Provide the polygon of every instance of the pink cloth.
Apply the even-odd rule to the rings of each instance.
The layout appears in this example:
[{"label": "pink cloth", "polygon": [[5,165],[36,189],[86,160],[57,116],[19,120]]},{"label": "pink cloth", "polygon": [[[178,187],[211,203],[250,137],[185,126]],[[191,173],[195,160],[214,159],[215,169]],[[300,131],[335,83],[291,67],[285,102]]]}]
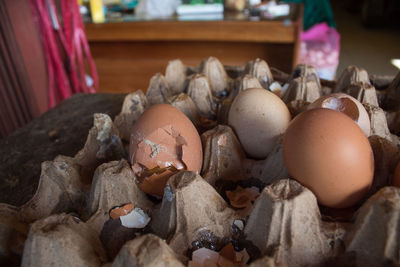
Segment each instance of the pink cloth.
[{"label": "pink cloth", "polygon": [[[84,32],[84,28],[77,1],[65,0],[61,0],[61,14],[63,23],[61,26],[53,0],[30,0],[32,11],[42,37],[42,41],[46,57],[49,77],[49,106],[52,107],[62,100],[67,98],[73,94],[81,92],[88,93],[95,93],[98,86],[98,78],[96,68],[90,52],[89,46]],[[93,86],[88,87],[86,81],[85,64],[85,60],[87,61],[93,82]]]}]

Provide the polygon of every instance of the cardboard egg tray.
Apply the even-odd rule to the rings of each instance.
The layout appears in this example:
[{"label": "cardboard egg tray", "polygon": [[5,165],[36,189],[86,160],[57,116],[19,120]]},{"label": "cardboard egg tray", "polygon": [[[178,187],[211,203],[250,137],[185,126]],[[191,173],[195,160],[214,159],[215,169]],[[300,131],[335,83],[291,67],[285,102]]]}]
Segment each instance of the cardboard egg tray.
[{"label": "cardboard egg tray", "polygon": [[[320,80],[314,67],[299,65],[291,75],[270,68],[265,61],[258,59],[250,62],[244,67],[224,67],[216,58],[208,58],[197,67],[184,66],[180,60],[170,61],[164,75],[158,73],[152,77],[146,94],[139,90],[127,95],[119,115],[113,120],[106,114],[94,114],[94,125],[89,132],[85,146],[74,157],[58,156],[52,161],[43,162],[39,186],[33,198],[21,207],[0,203],[0,249],[3,258],[14,256],[22,257],[22,266],[185,266],[190,262],[194,250],[201,248],[208,248],[217,251],[230,242],[237,251],[245,249],[250,256],[249,266],[398,266],[400,262],[400,189],[389,186],[399,157],[399,138],[395,134],[400,132],[400,72],[392,82],[382,82],[362,69],[350,66],[343,72],[337,82]],[[272,152],[263,161],[247,158],[233,130],[226,125],[230,104],[239,92],[253,87],[270,88],[282,97],[293,117],[306,109],[307,105],[323,95],[334,92],[344,92],[358,99],[368,111],[371,122],[371,134],[369,138],[375,157],[375,172],[373,186],[361,205],[345,210],[334,210],[319,206],[313,193],[289,177],[283,161],[281,139],[277,142]],[[201,134],[204,158],[202,172],[198,174],[186,171],[180,172],[170,178],[165,188],[162,201],[144,194],[139,188],[129,163],[127,147],[133,125],[146,107],[158,103],[167,103],[176,107],[189,117]],[[119,219],[110,218],[110,210],[131,202],[151,218],[149,225],[141,229],[125,227]],[[238,185],[244,188],[255,187],[261,191],[259,197],[246,210],[231,207],[225,191],[234,189]]]}]

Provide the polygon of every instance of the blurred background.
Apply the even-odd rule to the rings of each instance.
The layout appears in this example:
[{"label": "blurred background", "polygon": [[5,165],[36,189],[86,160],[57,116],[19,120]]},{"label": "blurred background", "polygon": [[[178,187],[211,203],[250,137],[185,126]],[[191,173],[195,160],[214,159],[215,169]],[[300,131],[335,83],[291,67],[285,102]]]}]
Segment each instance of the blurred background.
[{"label": "blurred background", "polygon": [[52,0],[5,0],[0,2],[1,59],[0,64],[0,133],[3,138],[75,93],[126,93],[141,89],[146,92],[151,77],[158,72],[164,73],[168,61],[179,58],[188,66],[198,66],[204,58],[215,55],[224,65],[243,66],[250,60],[262,58],[271,66],[289,74],[298,63],[311,64],[317,68],[322,79],[334,80],[350,64],[366,69],[369,74],[393,77],[400,69],[400,0],[295,0],[279,1],[243,0]]},{"label": "blurred background", "polygon": [[343,69],[349,65],[356,65],[365,68],[370,74],[389,75],[394,75],[399,71],[392,62],[392,60],[400,58],[400,48],[399,44],[400,38],[400,21],[398,18],[400,14],[400,1],[392,0],[363,0],[353,0],[349,1],[343,0],[336,0],[331,2],[338,30],[341,36],[341,49],[337,73],[340,73]]}]

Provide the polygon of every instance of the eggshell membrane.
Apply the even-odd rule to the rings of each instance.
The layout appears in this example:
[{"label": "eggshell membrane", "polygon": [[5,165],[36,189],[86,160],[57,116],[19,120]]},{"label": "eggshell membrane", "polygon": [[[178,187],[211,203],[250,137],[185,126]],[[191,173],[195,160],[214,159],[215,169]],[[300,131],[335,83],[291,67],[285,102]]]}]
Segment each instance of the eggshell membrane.
[{"label": "eggshell membrane", "polygon": [[326,108],[336,110],[341,112],[347,115],[358,124],[363,131],[367,137],[370,136],[371,129],[369,116],[363,105],[359,101],[353,97],[349,95],[342,93],[335,93],[333,94],[325,95],[309,105],[306,109],[322,108]]},{"label": "eggshell membrane", "polygon": [[363,198],[372,184],[374,171],[374,161],[372,149],[366,136],[354,121],[342,113],[334,110],[326,109],[312,109],[299,114],[290,124],[284,136],[283,145],[284,162],[291,176],[312,191],[316,196],[320,204],[334,208],[343,208],[352,206]]},{"label": "eggshell membrane", "polygon": [[272,150],[278,139],[285,131],[291,119],[289,110],[282,100],[273,93],[264,89],[254,88],[243,91],[237,95],[233,102],[229,112],[228,123],[235,131],[245,152],[251,157],[261,159],[267,157],[268,153]]},{"label": "eggshell membrane", "polygon": [[[196,129],[190,120],[180,111],[171,105],[163,104],[158,104],[152,106],[146,110],[137,121],[133,127],[130,142],[130,159],[134,173],[139,177],[139,187],[146,193],[157,196],[162,196],[166,183],[171,176],[180,170],[187,170],[199,173],[202,165],[202,147],[200,137]],[[147,173],[144,178],[143,173]]]}]

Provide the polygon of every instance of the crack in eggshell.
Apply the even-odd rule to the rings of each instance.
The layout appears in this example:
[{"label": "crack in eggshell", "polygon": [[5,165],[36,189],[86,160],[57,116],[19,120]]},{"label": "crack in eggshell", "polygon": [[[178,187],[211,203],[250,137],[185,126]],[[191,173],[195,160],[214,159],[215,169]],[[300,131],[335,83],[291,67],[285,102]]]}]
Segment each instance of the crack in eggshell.
[{"label": "crack in eggshell", "polygon": [[[150,170],[156,167],[165,168],[173,165],[176,169],[181,170],[186,168],[185,159],[185,146],[187,146],[186,139],[175,129],[170,124],[161,128],[158,128],[150,134],[144,138],[138,144],[138,149],[135,156],[135,165],[141,165]],[[139,166],[135,166],[134,171],[141,171],[141,168],[136,168]]]},{"label": "crack in eggshell", "polygon": [[144,140],[145,144],[149,145],[151,149],[151,152],[150,157],[153,158],[161,151],[162,147],[159,145],[151,141],[151,140],[146,139]]},{"label": "crack in eggshell", "polygon": [[135,155],[135,164],[133,164],[132,168],[134,172],[138,177],[138,181],[142,190],[149,194],[157,196],[162,196],[165,185],[169,178],[171,176],[181,170],[186,170],[187,168],[186,162],[190,161],[190,156],[187,151],[188,147],[186,139],[175,128],[170,125],[168,125],[161,128],[158,128],[147,136],[142,138],[138,145],[138,149]]}]

